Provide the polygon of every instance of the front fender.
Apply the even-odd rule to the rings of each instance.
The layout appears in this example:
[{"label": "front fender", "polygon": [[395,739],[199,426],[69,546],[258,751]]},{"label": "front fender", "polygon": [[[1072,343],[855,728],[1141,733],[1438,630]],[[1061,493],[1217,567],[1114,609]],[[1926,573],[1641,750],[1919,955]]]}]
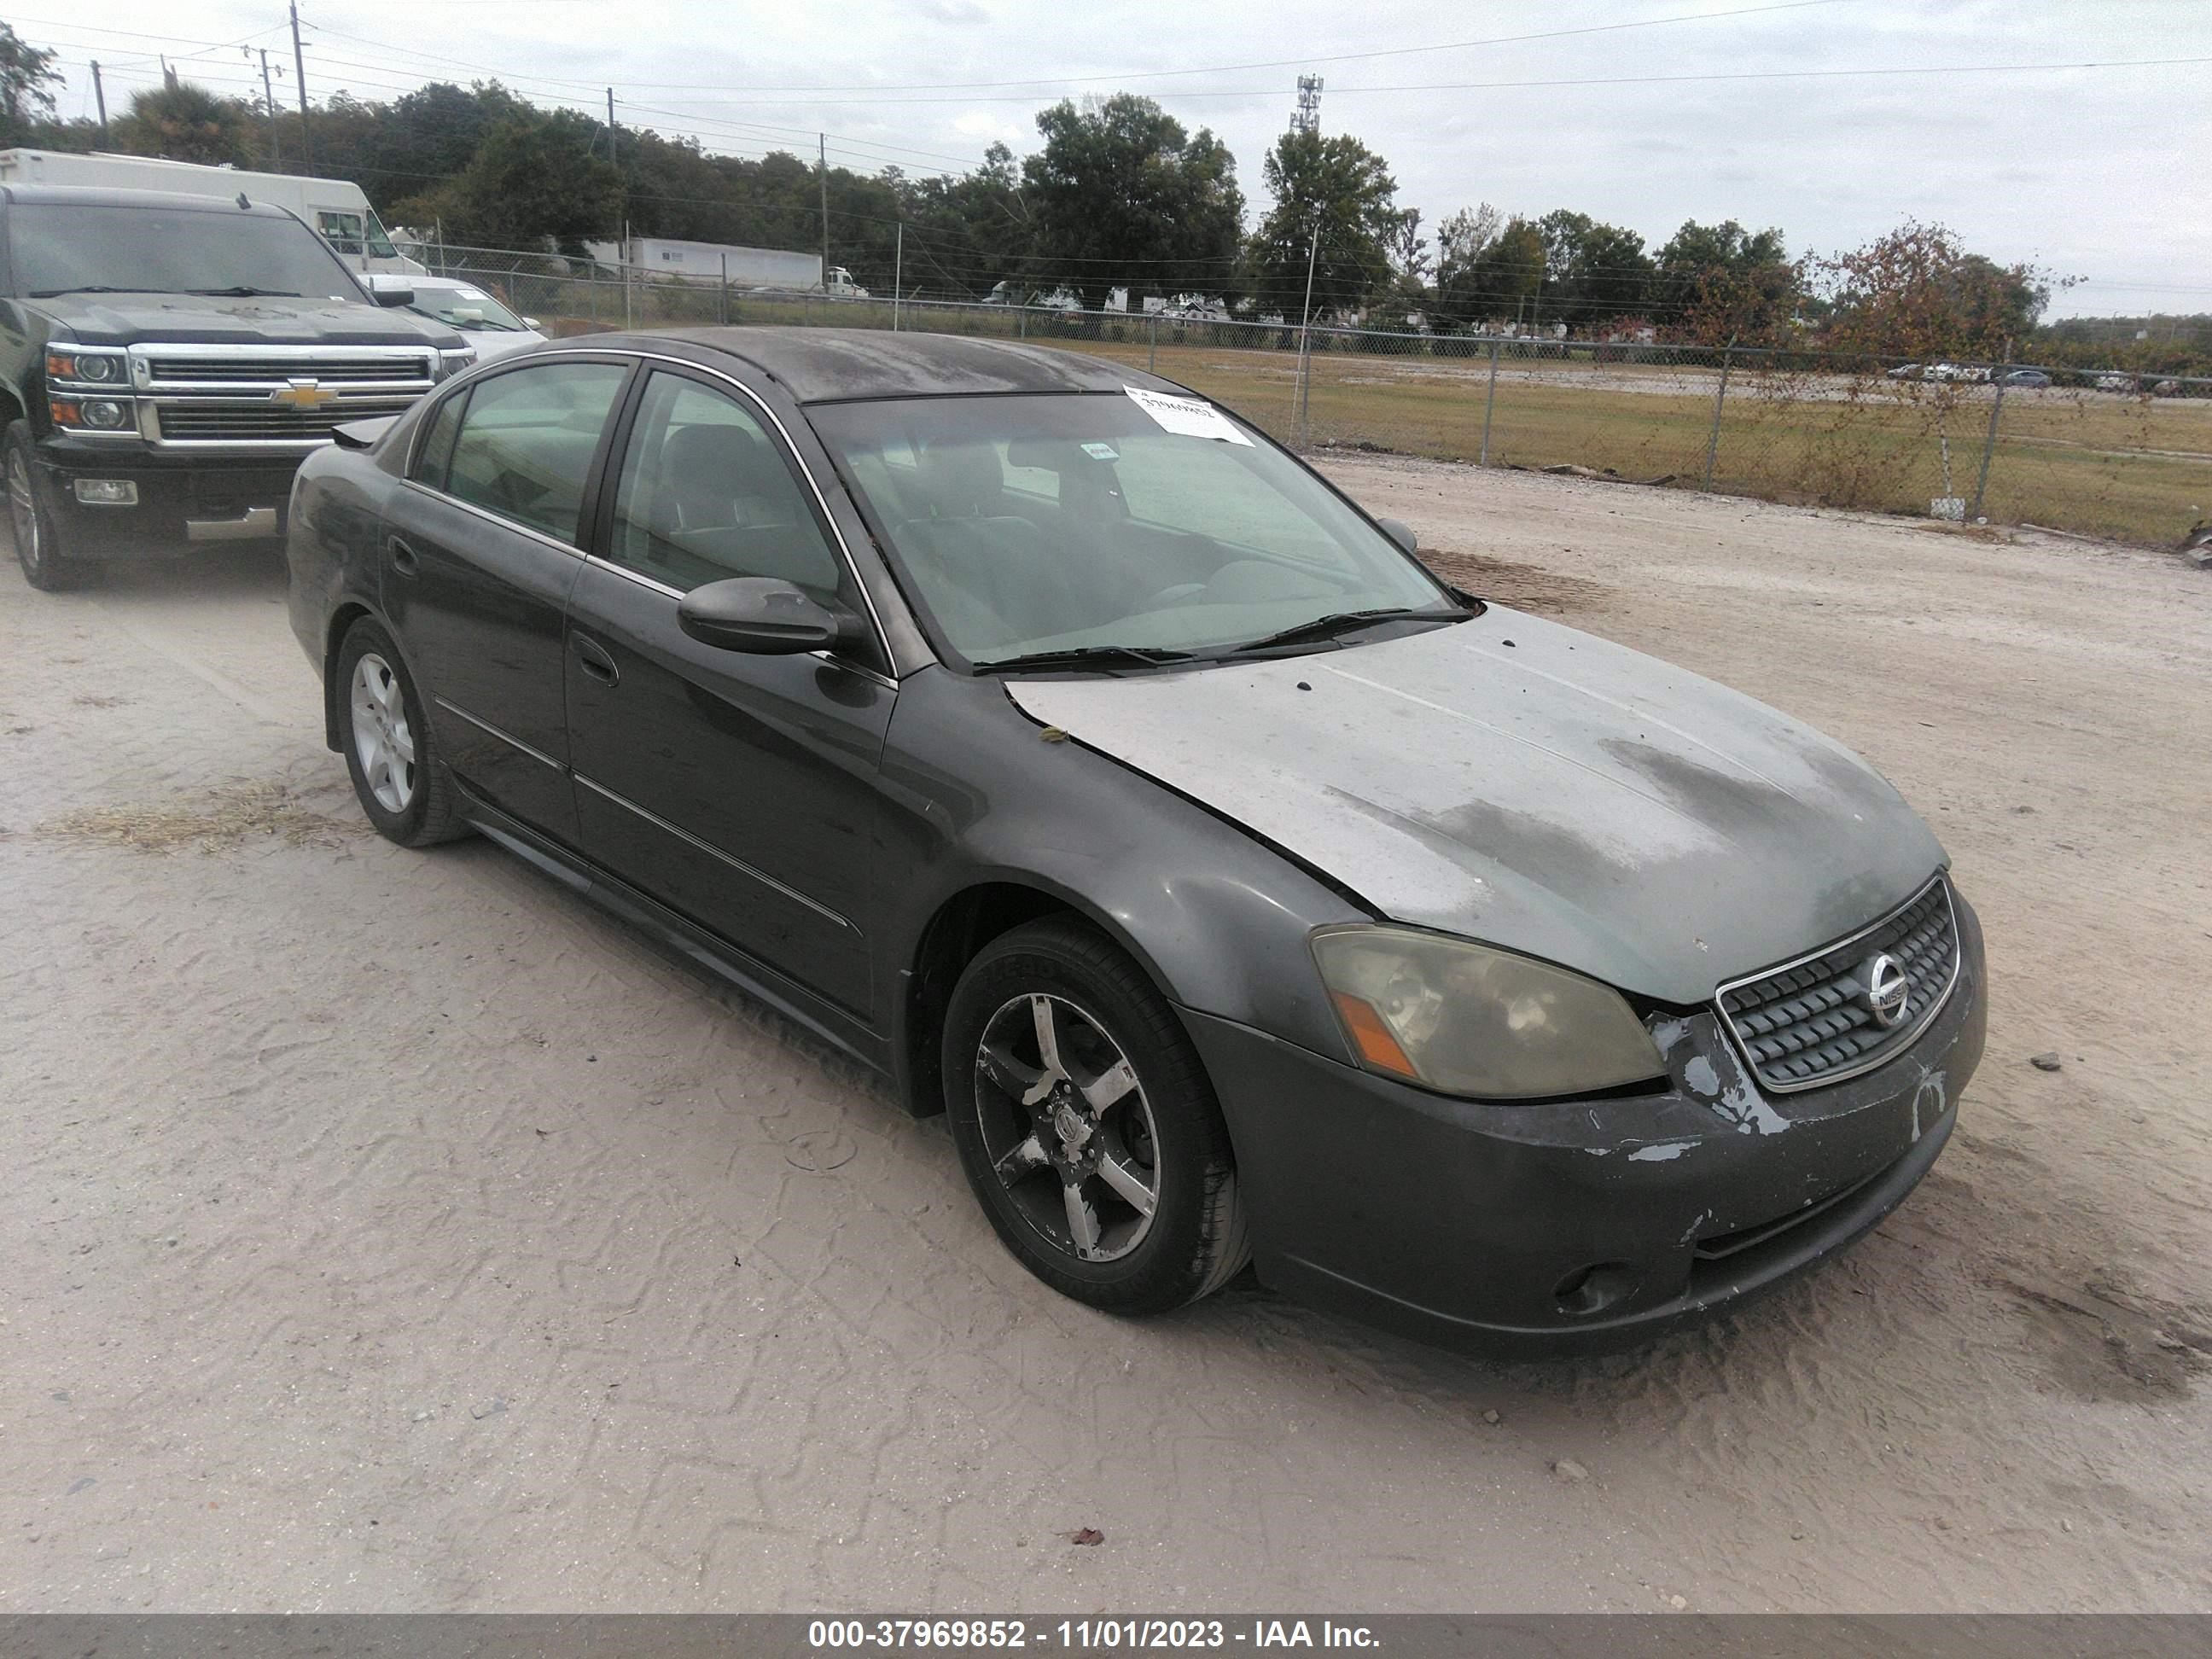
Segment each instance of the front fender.
[{"label": "front fender", "polygon": [[[1047,731],[1014,708],[999,682],[932,667],[902,681],[883,759],[884,786],[906,799],[884,866],[890,939],[902,981],[915,973],[933,921],[965,893],[988,886],[1027,889],[1087,917],[1131,953],[1171,1000],[1335,1058],[1349,1058],[1305,943],[1315,927],[1369,918],[1371,913],[1303,866],[1223,818],[1106,757]],[[900,1054],[910,1052],[902,1024],[912,1017],[903,981],[890,1013]]]}]

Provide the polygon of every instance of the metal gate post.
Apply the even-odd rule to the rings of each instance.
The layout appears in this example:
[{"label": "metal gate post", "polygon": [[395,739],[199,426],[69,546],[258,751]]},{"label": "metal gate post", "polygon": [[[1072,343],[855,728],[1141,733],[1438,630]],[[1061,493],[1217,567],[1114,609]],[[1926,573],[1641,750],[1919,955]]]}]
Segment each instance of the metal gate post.
[{"label": "metal gate post", "polygon": [[1983,505],[1999,426],[2005,391],[2005,378],[2010,368],[2009,360],[2011,342],[2007,340],[2003,361],[1997,368],[1996,394],[1988,426],[1975,493],[1966,515],[1969,520],[1978,520],[1983,515]]},{"label": "metal gate post", "polygon": [[1157,373],[1157,340],[1158,316],[1154,312],[1149,320],[1148,373]]},{"label": "metal gate post", "polygon": [[1701,487],[1705,491],[1711,491],[1716,464],[1717,444],[1720,434],[1722,416],[1732,363],[1734,343],[1733,340],[1723,352],[1722,371],[1717,392]]},{"label": "metal gate post", "polygon": [[1497,383],[1499,353],[1499,343],[1493,337],[1490,344],[1490,368],[1480,454],[1479,465],[1487,466],[1490,458],[1492,426]]}]

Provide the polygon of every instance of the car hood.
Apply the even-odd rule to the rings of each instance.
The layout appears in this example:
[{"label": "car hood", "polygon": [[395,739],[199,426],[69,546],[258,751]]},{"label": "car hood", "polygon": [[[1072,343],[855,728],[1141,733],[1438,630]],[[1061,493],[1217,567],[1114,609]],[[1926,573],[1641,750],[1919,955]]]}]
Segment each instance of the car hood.
[{"label": "car hood", "polygon": [[1244,826],[1351,890],[1382,915],[1537,955],[1661,1002],[1708,1001],[1718,985],[1847,934],[1911,896],[1944,860],[1940,843],[1890,785],[1851,751],[1780,712],[1677,667],[1576,630],[1495,605],[1472,621],[1353,648],[1154,674],[1010,680],[1007,692],[1023,711]]},{"label": "car hood", "polygon": [[187,343],[353,344],[423,344],[457,349],[464,343],[452,330],[363,301],[325,299],[239,298],[148,294],[60,295],[27,302],[64,326],[79,343],[131,344],[148,341]]}]

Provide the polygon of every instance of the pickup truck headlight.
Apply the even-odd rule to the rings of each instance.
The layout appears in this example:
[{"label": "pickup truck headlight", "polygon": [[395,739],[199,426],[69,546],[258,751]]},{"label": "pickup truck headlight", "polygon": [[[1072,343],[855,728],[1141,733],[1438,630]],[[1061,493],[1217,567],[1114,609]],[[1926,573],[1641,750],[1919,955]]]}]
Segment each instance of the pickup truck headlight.
[{"label": "pickup truck headlight", "polygon": [[440,353],[441,379],[448,379],[473,366],[477,361],[477,352],[471,348],[441,349]]},{"label": "pickup truck headlight", "polygon": [[1321,930],[1312,936],[1313,954],[1352,1048],[1365,1068],[1455,1096],[1502,1099],[1553,1097],[1588,1092],[1662,1076],[1665,1063],[1642,1023],[1619,992],[1559,967],[1466,940],[1394,927],[1357,925]]},{"label": "pickup truck headlight", "polygon": [[125,357],[121,352],[86,348],[56,347],[49,349],[46,356],[46,371],[50,382],[118,386],[128,379]]}]

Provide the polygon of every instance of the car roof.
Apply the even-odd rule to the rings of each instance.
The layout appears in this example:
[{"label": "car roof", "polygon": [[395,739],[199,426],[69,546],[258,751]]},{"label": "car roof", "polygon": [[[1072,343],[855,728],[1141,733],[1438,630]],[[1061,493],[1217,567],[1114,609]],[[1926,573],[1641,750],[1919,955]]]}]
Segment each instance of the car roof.
[{"label": "car roof", "polygon": [[810,327],[729,327],[676,330],[589,342],[621,349],[678,340],[734,357],[774,377],[800,403],[1002,393],[1119,392],[1131,386],[1173,392],[1176,385],[1106,358],[1009,341],[927,333]]},{"label": "car roof", "polygon": [[248,206],[241,210],[234,197],[214,197],[153,191],[58,185],[0,184],[0,199],[25,205],[113,206],[234,214],[243,211],[263,216],[296,217],[281,205],[248,199]]}]

